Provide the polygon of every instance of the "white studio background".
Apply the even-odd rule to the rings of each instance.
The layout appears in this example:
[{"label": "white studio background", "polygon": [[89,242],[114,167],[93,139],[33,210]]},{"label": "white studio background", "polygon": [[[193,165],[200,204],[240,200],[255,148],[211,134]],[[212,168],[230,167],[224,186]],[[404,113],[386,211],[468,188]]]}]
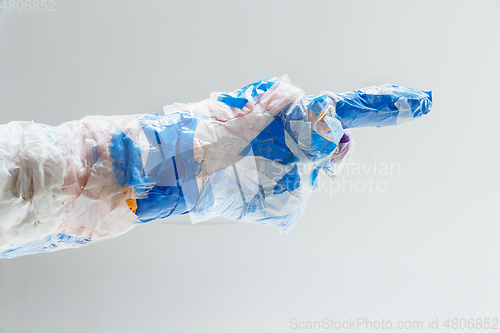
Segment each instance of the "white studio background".
[{"label": "white studio background", "polygon": [[[270,76],[286,74],[309,95],[325,90],[340,92],[387,83],[433,91],[434,105],[430,115],[396,127],[356,129],[352,132],[357,144],[350,169],[336,180],[341,187],[327,184],[314,194],[302,219],[290,233],[280,235],[276,229],[253,224],[212,222],[192,226],[184,217],[158,221],[137,227],[126,235],[78,249],[0,261],[0,333],[67,332],[293,332],[292,321],[365,319],[397,322],[439,319],[440,326],[447,318],[500,318],[500,253],[499,184],[500,0],[469,1],[298,1],[181,1],[55,0],[54,12],[0,11],[0,123],[23,119],[53,125],[91,115],[106,115],[161,112],[164,105],[176,102],[194,102],[207,98],[212,91],[229,91]],[[380,185],[377,192],[362,187],[371,181]],[[388,173],[380,171],[384,164],[395,167]]]}]

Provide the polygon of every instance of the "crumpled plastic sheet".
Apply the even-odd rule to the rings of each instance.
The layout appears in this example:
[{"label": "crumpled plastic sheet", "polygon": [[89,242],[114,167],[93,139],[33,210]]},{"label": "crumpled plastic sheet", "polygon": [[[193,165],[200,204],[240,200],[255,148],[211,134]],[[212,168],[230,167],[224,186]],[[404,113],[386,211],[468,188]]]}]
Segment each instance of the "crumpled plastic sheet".
[{"label": "crumpled plastic sheet", "polygon": [[210,98],[194,104],[175,104],[164,107],[165,115],[145,114],[125,116],[91,116],[54,127],[28,122],[13,122],[0,126],[0,251],[0,259],[81,246],[91,242],[118,236],[139,224],[176,215],[189,213],[196,222],[217,216],[278,227],[285,231],[290,230],[303,213],[321,169],[331,176],[337,175],[354,145],[349,128],[368,126],[384,126],[400,124],[428,113],[432,105],[431,93],[409,88],[387,85],[338,94],[327,92],[306,96],[302,90],[292,85],[287,76],[264,79],[232,92],[211,94]]}]

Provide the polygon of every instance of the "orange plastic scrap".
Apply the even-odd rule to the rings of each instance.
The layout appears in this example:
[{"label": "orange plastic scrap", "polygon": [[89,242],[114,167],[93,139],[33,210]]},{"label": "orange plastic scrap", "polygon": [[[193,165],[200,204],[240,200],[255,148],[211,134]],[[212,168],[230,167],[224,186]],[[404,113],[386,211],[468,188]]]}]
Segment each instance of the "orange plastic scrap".
[{"label": "orange plastic scrap", "polygon": [[126,200],[127,204],[132,212],[135,213],[136,213],[137,209],[137,203],[136,199],[131,198]]},{"label": "orange plastic scrap", "polygon": [[138,208],[136,198],[135,200],[136,194],[134,188],[126,185],[123,188],[123,192],[126,199],[126,202],[131,211],[135,214]]}]

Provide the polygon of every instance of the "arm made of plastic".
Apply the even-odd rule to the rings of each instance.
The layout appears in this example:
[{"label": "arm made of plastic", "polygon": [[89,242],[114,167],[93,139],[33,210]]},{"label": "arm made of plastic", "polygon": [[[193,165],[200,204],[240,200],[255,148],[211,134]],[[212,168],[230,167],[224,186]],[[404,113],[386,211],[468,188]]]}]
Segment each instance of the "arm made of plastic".
[{"label": "arm made of plastic", "polygon": [[214,93],[206,100],[192,104],[175,104],[165,108],[165,115],[153,114],[109,117],[93,116],[53,127],[27,122],[13,122],[0,127],[0,259],[75,247],[122,234],[138,224],[179,214],[192,213],[193,218],[202,220],[214,216],[275,226],[288,231],[300,217],[313,190],[320,170],[335,175],[354,145],[348,127],[392,125],[427,114],[432,104],[430,93],[394,86],[385,86],[341,94],[326,93],[310,96],[291,84],[286,76],[258,81],[233,92]]}]

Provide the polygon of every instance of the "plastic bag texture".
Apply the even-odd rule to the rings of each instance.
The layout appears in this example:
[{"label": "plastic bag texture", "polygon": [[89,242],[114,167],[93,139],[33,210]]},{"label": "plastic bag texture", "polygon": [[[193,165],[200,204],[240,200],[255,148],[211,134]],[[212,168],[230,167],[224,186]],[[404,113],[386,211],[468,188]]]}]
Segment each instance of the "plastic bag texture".
[{"label": "plastic bag texture", "polygon": [[28,122],[12,122],[0,127],[0,259],[81,246],[91,242],[118,236],[139,224],[171,216],[190,213],[194,221],[202,221],[217,216],[235,220],[275,226],[286,232],[291,229],[303,213],[321,170],[332,176],[337,175],[354,145],[349,127],[384,126],[400,124],[428,113],[432,105],[431,92],[389,85],[338,94],[327,92],[307,96],[284,76],[265,79],[231,92],[211,94],[210,98],[197,103],[168,105],[164,109],[164,114],[143,114],[124,116],[91,116],[54,127]]}]

